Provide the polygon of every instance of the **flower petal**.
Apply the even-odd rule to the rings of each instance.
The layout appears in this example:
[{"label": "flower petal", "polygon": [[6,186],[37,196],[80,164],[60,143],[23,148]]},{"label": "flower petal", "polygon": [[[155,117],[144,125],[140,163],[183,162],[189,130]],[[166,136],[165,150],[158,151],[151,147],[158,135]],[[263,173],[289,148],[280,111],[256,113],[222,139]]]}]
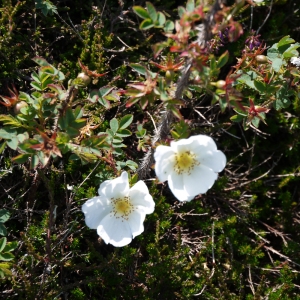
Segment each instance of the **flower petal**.
[{"label": "flower petal", "polygon": [[211,188],[218,176],[219,175],[209,168],[203,165],[198,166],[200,167],[195,167],[192,171],[190,175],[186,174],[183,175],[184,177],[183,181],[185,190],[187,194],[191,197],[194,197],[199,194],[203,194],[207,192],[207,190]]},{"label": "flower petal", "polygon": [[148,214],[153,213],[155,205],[155,204],[152,197],[149,193],[148,187],[146,185],[143,181],[139,181],[130,189],[129,193],[130,201],[133,206],[136,207],[137,210],[142,209],[145,214]]},{"label": "flower petal", "polygon": [[109,202],[106,198],[102,198],[98,196],[92,198],[85,202],[82,206],[82,210],[85,215],[85,221],[87,226],[92,229],[97,229],[101,221],[105,216],[109,214],[111,210],[111,205],[110,207]]},{"label": "flower petal", "polygon": [[174,169],[175,162],[174,158],[174,150],[170,147],[161,145],[157,147],[155,151],[154,156],[156,162],[155,167],[155,171],[159,181],[163,182],[167,180],[169,175]]},{"label": "flower petal", "polygon": [[196,153],[197,157],[201,164],[210,168],[215,172],[220,172],[225,168],[226,164],[226,157],[222,151],[218,150],[216,151],[209,151],[206,153]]},{"label": "flower petal", "polygon": [[144,213],[140,213],[136,211],[129,215],[128,222],[132,235],[132,238],[134,238],[139,235],[144,231],[144,228],[143,223],[145,219],[145,215]]},{"label": "flower petal", "polygon": [[116,218],[110,215],[107,215],[101,222],[98,227],[97,230],[98,235],[104,240],[106,244],[111,244],[116,247],[121,247],[129,244],[132,240],[132,235],[129,223],[121,218]]},{"label": "flower petal", "polygon": [[107,180],[102,183],[101,184],[98,190],[98,192],[100,196],[104,196],[110,199],[114,197],[120,197],[124,196],[128,193],[129,189],[128,175],[127,172],[122,172],[121,176],[111,180]]},{"label": "flower petal", "polygon": [[170,189],[176,198],[181,201],[189,201],[193,199],[195,195],[192,195],[192,196],[186,192],[184,185],[183,179],[184,179],[182,175],[179,175],[175,172],[173,172],[168,178],[168,184]]}]

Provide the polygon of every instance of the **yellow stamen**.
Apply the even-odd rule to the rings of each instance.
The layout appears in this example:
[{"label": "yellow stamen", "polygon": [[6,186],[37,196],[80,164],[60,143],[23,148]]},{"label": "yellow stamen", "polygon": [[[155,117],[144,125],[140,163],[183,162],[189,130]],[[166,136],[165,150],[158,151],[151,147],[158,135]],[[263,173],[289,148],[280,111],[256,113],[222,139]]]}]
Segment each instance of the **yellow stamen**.
[{"label": "yellow stamen", "polygon": [[177,174],[188,173],[189,175],[192,169],[197,165],[199,165],[199,163],[195,158],[195,154],[189,151],[185,151],[187,152],[182,152],[177,154],[175,158],[176,162],[175,165],[175,170]]},{"label": "yellow stamen", "polygon": [[129,197],[125,197],[123,198],[116,198],[118,199],[113,198],[111,199],[113,208],[111,212],[116,218],[121,218],[127,220],[128,220],[128,217],[133,210],[133,206],[130,201],[130,199]]}]

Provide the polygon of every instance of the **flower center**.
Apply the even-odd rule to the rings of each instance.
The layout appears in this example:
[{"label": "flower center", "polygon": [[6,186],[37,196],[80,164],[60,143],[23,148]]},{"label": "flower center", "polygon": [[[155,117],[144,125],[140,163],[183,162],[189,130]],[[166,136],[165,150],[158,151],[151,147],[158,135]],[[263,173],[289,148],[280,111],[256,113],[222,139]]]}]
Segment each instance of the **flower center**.
[{"label": "flower center", "polygon": [[195,159],[196,155],[193,153],[189,151],[185,151],[187,152],[182,152],[177,154],[175,157],[175,162],[176,160],[175,166],[175,170],[177,174],[181,174],[186,173],[190,174],[190,171],[197,165],[199,165],[199,162]]},{"label": "flower center", "polygon": [[133,210],[133,206],[130,201],[130,199],[129,197],[125,197],[123,198],[113,198],[111,199],[112,203],[112,214],[117,218],[122,218],[126,220],[128,220],[128,217]]}]

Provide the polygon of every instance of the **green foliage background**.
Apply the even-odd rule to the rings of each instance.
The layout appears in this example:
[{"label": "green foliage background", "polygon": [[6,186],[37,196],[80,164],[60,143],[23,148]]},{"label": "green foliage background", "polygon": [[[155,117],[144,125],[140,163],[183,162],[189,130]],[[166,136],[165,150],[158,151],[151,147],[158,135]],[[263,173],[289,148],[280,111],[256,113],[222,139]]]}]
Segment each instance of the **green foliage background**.
[{"label": "green foliage background", "polygon": [[[104,243],[95,232],[85,226],[81,206],[87,199],[96,195],[99,183],[116,176],[116,170],[103,161],[86,165],[66,159],[54,162],[45,171],[30,170],[26,164],[16,165],[10,161],[17,154],[8,148],[0,155],[0,205],[10,212],[11,217],[6,223],[8,241],[18,241],[18,248],[14,251],[15,259],[11,266],[12,276],[0,278],[0,297],[4,299],[227,299],[300,299],[300,252],[299,177],[300,173],[299,124],[299,97],[294,97],[289,108],[277,111],[273,110],[268,114],[267,125],[261,124],[258,130],[243,130],[240,124],[231,122],[232,110],[228,109],[221,114],[218,107],[204,100],[201,94],[195,95],[181,112],[190,125],[191,134],[206,134],[212,136],[227,157],[228,164],[211,190],[188,203],[178,203],[166,185],[158,185],[150,180],[146,181],[156,205],[155,213],[146,217],[145,232],[124,248],[115,248]],[[39,55],[66,74],[67,80],[75,78],[80,71],[78,58],[87,66],[98,73],[110,72],[92,86],[99,88],[113,81],[118,88],[125,88],[126,84],[137,79],[137,74],[128,67],[129,63],[148,63],[154,57],[150,46],[165,38],[159,30],[140,31],[138,27],[141,20],[132,12],[132,4],[144,6],[144,1],[79,1],[52,1],[58,13],[48,10],[46,15],[31,1],[2,0],[0,24],[0,95],[6,95],[8,86],[13,83],[22,91],[30,91],[30,75],[37,65],[30,59]],[[261,39],[271,46],[287,35],[299,42],[300,15],[296,8],[297,0],[274,1],[271,14],[260,31]],[[218,79],[225,79],[236,58],[241,57],[253,14],[252,29],[259,29],[269,12],[269,5],[245,6],[236,17],[244,29],[244,35],[235,42],[225,44],[218,55],[228,50],[231,58]],[[107,110],[101,105],[83,104],[94,120],[100,122],[99,133],[109,128],[109,120],[130,113],[134,115],[132,132],[141,122],[151,135],[153,126],[148,114],[137,106],[126,109],[123,103]],[[133,136],[126,140],[126,146],[118,161],[134,160],[137,164],[143,153],[137,149],[138,139]],[[177,18],[177,5],[184,5],[179,1],[157,1],[151,1],[158,10],[167,12],[173,20]],[[56,208],[56,218],[49,237],[50,201]],[[212,127],[191,108],[200,106],[201,113],[217,125]],[[148,112],[158,121],[159,108],[149,108]],[[88,91],[83,89],[78,96],[80,101],[84,101]],[[7,113],[6,107],[0,107],[1,113]],[[155,178],[153,170],[149,177]]]}]

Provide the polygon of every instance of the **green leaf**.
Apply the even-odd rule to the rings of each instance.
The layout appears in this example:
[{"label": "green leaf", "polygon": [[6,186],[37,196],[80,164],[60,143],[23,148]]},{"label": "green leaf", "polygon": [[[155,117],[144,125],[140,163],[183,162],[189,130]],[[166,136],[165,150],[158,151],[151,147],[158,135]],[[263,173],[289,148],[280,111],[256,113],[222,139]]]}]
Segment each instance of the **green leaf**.
[{"label": "green leaf", "polygon": [[103,87],[98,90],[92,90],[89,95],[87,99],[93,103],[99,102],[102,105],[107,109],[109,109],[111,106],[108,100],[104,98],[105,95],[110,92],[113,88],[114,87],[105,88],[107,87]]},{"label": "green leaf", "polygon": [[0,224],[0,235],[4,236],[7,235],[7,230],[5,226],[1,223]]},{"label": "green leaf", "polygon": [[194,0],[188,0],[186,4],[186,9],[189,13],[190,12],[194,11],[195,7],[195,3]]},{"label": "green leaf", "polygon": [[135,133],[137,137],[138,138],[142,138],[146,135],[147,131],[146,129],[142,129],[136,132]]},{"label": "green leaf", "polygon": [[227,100],[224,98],[220,98],[219,100],[219,104],[222,112],[224,112],[228,104]]},{"label": "green leaf", "polygon": [[117,119],[115,118],[114,118],[110,120],[110,126],[111,130],[115,133],[114,134],[118,131],[119,127],[119,123]]},{"label": "green leaf", "polygon": [[148,11],[150,18],[154,23],[157,19],[157,12],[155,8],[152,4],[153,3],[147,2],[146,3],[147,11]]},{"label": "green leaf", "polygon": [[31,82],[30,85],[34,88],[39,91],[42,91],[43,90],[41,84],[40,84],[36,82]]},{"label": "green leaf", "polygon": [[175,26],[173,21],[167,20],[164,26],[164,31],[166,32],[170,32],[174,30]]},{"label": "green leaf", "polygon": [[284,37],[278,42],[277,46],[278,48],[288,44],[294,43],[296,41],[294,40],[293,40],[289,35]]},{"label": "green leaf", "polygon": [[34,71],[31,75],[31,76],[35,82],[40,83],[41,83],[41,82],[37,73],[35,72]]},{"label": "green leaf", "polygon": [[12,137],[11,140],[7,140],[7,144],[11,149],[16,150],[18,146],[19,142],[17,138],[18,137]]},{"label": "green leaf", "polygon": [[10,125],[11,129],[12,128],[24,127],[24,125],[17,119],[10,115],[0,115],[0,122],[3,122],[4,125]]},{"label": "green leaf", "polygon": [[33,100],[27,93],[21,92],[19,94],[19,100],[26,101],[24,102],[32,103],[33,101]]},{"label": "green leaf", "polygon": [[14,259],[14,255],[10,253],[0,253],[0,260],[5,261],[10,261]]},{"label": "green leaf", "polygon": [[57,75],[58,74],[58,70],[56,68],[49,64],[50,65],[40,67],[40,78],[43,83],[48,77],[48,75],[53,76]]},{"label": "green leaf", "polygon": [[152,28],[154,25],[153,21],[150,19],[146,19],[142,21],[139,27],[141,30],[146,30]]},{"label": "green leaf", "polygon": [[275,72],[279,72],[281,68],[281,67],[283,64],[283,60],[280,58],[276,58],[272,60],[272,68],[273,68]]},{"label": "green leaf", "polygon": [[148,72],[149,72],[147,68],[145,66],[138,64],[132,63],[131,62],[130,67],[137,72],[142,75],[147,76]]},{"label": "green leaf", "polygon": [[148,13],[143,7],[139,6],[134,6],[132,7],[134,12],[140,17],[144,19],[146,19],[150,18],[150,15]]},{"label": "green leaf", "polygon": [[186,10],[183,6],[179,6],[178,9],[178,14],[180,18],[181,18],[186,11]]},{"label": "green leaf", "polygon": [[254,80],[254,85],[259,92],[264,93],[266,90],[266,84],[260,81],[256,80]]},{"label": "green leaf", "polygon": [[10,268],[10,264],[8,263],[0,263],[0,277],[3,278],[6,276],[10,277],[12,276],[12,272],[7,268]]},{"label": "green leaf", "polygon": [[36,56],[38,57],[34,57],[32,60],[36,63],[41,66],[46,66],[50,65],[44,58],[40,57]]},{"label": "green leaf", "polygon": [[47,16],[47,14],[51,15],[55,13],[56,15],[57,13],[57,8],[51,1],[47,0],[36,0],[35,3],[36,8],[41,10],[44,16]]},{"label": "green leaf", "polygon": [[166,21],[166,17],[165,16],[162,12],[158,12],[157,21],[155,23],[156,26],[163,27]]},{"label": "green leaf", "polygon": [[296,45],[292,45],[283,53],[283,57],[286,58],[290,58],[296,56],[294,57],[298,57],[299,53],[296,49],[300,47],[300,45],[298,44],[294,44]]},{"label": "green leaf", "polygon": [[115,134],[111,129],[107,129],[106,132],[109,136],[108,139],[109,137],[113,138]]},{"label": "green leaf", "polygon": [[0,251],[1,253],[4,248],[5,248],[7,241],[6,237],[2,237],[0,240]]},{"label": "green leaf", "polygon": [[11,242],[7,243],[3,251],[4,252],[9,252],[13,251],[17,248],[18,244],[18,242],[16,241]]},{"label": "green leaf", "polygon": [[273,103],[273,105],[276,110],[280,110],[280,109],[289,107],[291,103],[289,97],[293,95],[293,92],[286,86],[288,85],[284,85],[280,87],[280,88],[276,93],[276,99]]},{"label": "green leaf", "polygon": [[221,68],[226,65],[227,61],[228,62],[229,57],[229,53],[230,52],[226,51],[219,57],[217,64],[217,68]]},{"label": "green leaf", "polygon": [[123,116],[120,121],[119,125],[119,129],[124,129],[126,128],[132,123],[133,119],[133,115],[129,114],[126,114],[128,115]]},{"label": "green leaf", "polygon": [[260,119],[258,117],[254,117],[251,121],[251,122],[257,129],[259,127]]},{"label": "green leaf", "polygon": [[108,134],[100,134],[102,135],[94,136],[90,137],[83,140],[82,139],[81,146],[90,147],[98,147],[106,141],[107,135]]},{"label": "green leaf", "polygon": [[[10,138],[16,137],[17,131],[15,129],[9,128],[1,128],[0,131],[0,138],[7,139],[12,139]],[[0,117],[1,119],[1,114]]]},{"label": "green leaf", "polygon": [[16,163],[23,164],[21,163],[26,163],[28,161],[31,156],[31,154],[21,154],[17,156],[12,158],[12,161]]},{"label": "green leaf", "polygon": [[37,166],[39,162],[39,157],[37,155],[33,155],[31,161],[31,169],[35,169]]},{"label": "green leaf", "polygon": [[126,129],[119,129],[116,134],[116,136],[121,137],[127,137],[132,135],[130,134],[132,134],[130,130]]},{"label": "green leaf", "polygon": [[0,222],[3,223],[4,223],[9,219],[10,215],[9,211],[5,209],[0,209]]},{"label": "green leaf", "polygon": [[[238,82],[246,84],[247,86],[251,88],[256,90],[256,88],[254,84],[254,79],[258,78],[257,77],[257,74],[255,72],[251,71],[250,71],[245,74],[243,74],[238,78],[237,79]],[[238,74],[240,74],[239,72]]]},{"label": "green leaf", "polygon": [[[130,169],[134,171],[138,168],[138,164],[131,160],[127,160],[126,163],[126,167],[127,165]],[[130,180],[130,181],[132,185],[132,180]]]},{"label": "green leaf", "polygon": [[0,144],[0,154],[3,152],[6,147],[7,143],[8,142],[4,142]]},{"label": "green leaf", "polygon": [[241,115],[235,115],[231,117],[230,120],[234,122],[241,122],[245,117]]}]

